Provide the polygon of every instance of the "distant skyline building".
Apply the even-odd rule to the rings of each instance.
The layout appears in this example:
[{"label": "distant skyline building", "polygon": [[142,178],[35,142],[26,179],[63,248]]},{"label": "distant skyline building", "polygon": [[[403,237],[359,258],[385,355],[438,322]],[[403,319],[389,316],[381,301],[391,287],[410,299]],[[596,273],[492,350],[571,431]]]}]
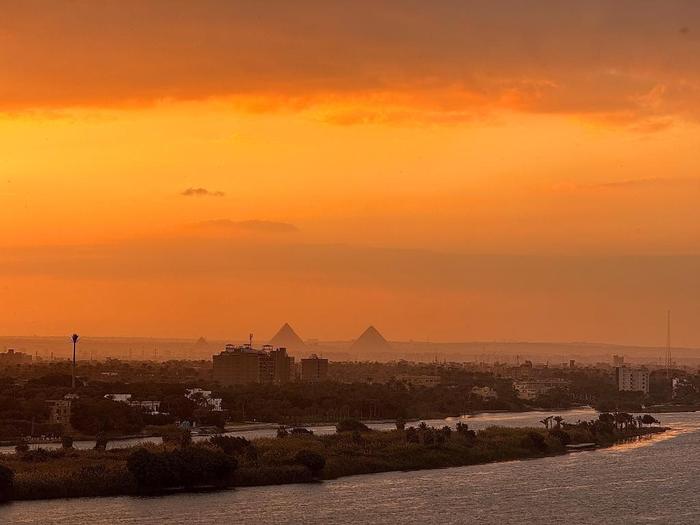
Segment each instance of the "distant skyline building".
[{"label": "distant skyline building", "polygon": [[317,356],[316,354],[312,354],[310,357],[301,359],[301,378],[302,382],[319,382],[327,380],[328,374],[328,360]]},{"label": "distant skyline building", "polygon": [[635,369],[625,366],[616,367],[616,376],[618,388],[619,391],[643,392],[648,395],[649,389],[649,372],[646,368]]},{"label": "distant skyline building", "polygon": [[240,346],[227,344],[224,351],[217,355],[213,355],[213,370],[214,380],[226,386],[256,383],[284,383],[289,382],[294,364],[294,357],[288,356],[285,348],[274,349],[268,345],[264,346],[262,350],[255,350],[251,344]]}]

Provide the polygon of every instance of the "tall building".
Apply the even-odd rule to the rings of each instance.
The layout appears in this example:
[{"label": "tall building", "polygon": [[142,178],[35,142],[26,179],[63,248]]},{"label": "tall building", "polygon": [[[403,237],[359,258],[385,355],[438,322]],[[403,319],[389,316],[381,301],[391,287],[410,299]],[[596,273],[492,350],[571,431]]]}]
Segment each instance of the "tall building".
[{"label": "tall building", "polygon": [[328,370],[328,360],[321,358],[314,354],[307,358],[301,359],[301,378],[302,382],[318,382],[327,380]]},{"label": "tall building", "polygon": [[234,385],[271,382],[284,383],[290,381],[290,372],[293,368],[293,362],[294,358],[287,355],[286,349],[280,348],[274,350],[269,345],[260,350],[253,349],[251,345],[237,346],[228,344],[223,352],[213,356],[213,365],[214,379],[224,385]]},{"label": "tall building", "polygon": [[624,366],[616,367],[616,377],[619,391],[632,391],[649,393],[649,371],[643,368],[639,369],[634,369]]}]

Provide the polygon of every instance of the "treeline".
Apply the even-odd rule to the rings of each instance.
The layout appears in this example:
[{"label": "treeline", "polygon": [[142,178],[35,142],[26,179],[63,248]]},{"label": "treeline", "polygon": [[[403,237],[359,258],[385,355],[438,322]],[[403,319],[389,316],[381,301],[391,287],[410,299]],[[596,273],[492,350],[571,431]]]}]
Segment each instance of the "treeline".
[{"label": "treeline", "polygon": [[394,381],[384,384],[355,383],[351,384],[332,382],[309,384],[292,383],[284,385],[250,385],[233,387],[217,391],[233,420],[242,421],[254,420],[292,424],[311,422],[330,422],[345,419],[409,419],[454,416],[477,410],[521,410],[524,404],[517,398],[510,382],[491,379],[491,383],[499,395],[498,399],[486,400],[473,396],[471,390],[474,384],[454,385],[439,385],[433,388],[413,387]]}]

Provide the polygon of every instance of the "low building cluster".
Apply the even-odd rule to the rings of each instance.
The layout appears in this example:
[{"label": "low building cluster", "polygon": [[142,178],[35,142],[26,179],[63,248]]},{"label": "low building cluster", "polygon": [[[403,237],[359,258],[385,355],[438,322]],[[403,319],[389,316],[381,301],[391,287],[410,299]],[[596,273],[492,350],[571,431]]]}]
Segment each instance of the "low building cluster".
[{"label": "low building cluster", "polygon": [[[255,349],[249,344],[239,346],[228,344],[223,352],[213,356],[213,374],[214,380],[225,386],[241,385],[259,383],[270,383],[283,384],[297,379],[294,357],[288,355],[285,347],[275,348],[267,344],[260,349]],[[328,360],[321,358],[314,354],[308,358],[301,359],[299,370],[299,379],[304,382],[317,382],[326,380],[328,375]]]}]

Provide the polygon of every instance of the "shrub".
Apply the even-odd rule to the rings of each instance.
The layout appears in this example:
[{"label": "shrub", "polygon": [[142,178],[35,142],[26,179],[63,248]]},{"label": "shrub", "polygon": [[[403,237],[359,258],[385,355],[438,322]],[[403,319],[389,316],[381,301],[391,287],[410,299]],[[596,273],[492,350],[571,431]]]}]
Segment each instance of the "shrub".
[{"label": "shrub", "polygon": [[170,426],[172,427],[167,427],[161,431],[161,436],[164,444],[174,444],[179,447],[186,447],[190,445],[192,441],[191,437],[191,433],[189,430],[180,428],[176,426]]},{"label": "shrub", "polygon": [[300,450],[295,456],[295,462],[308,468],[315,477],[323,470],[326,462],[325,457],[318,453],[308,450]]},{"label": "shrub", "polygon": [[199,446],[193,446],[172,451],[154,452],[141,448],[131,453],[127,460],[127,468],[134,477],[139,489],[144,492],[157,492],[167,488],[184,487],[189,488],[204,485],[214,485],[221,486],[226,484],[237,465],[237,461],[221,451]]},{"label": "shrub", "polygon": [[0,502],[9,501],[12,497],[14,482],[14,472],[9,468],[0,464]]},{"label": "shrub", "polygon": [[65,435],[61,437],[62,448],[66,449],[70,449],[73,448],[73,439],[70,435]]},{"label": "shrub", "polygon": [[567,445],[571,443],[571,436],[566,431],[559,429],[554,429],[549,431],[549,435],[559,440],[562,445]]},{"label": "shrub", "polygon": [[199,485],[212,484],[222,486],[229,480],[230,474],[237,468],[237,461],[218,450],[197,446],[180,449],[170,453],[175,459],[174,463],[179,471],[179,477],[182,485],[188,488]]},{"label": "shrub", "polygon": [[98,434],[96,437],[95,450],[104,451],[106,450],[108,442],[108,439],[106,435],[102,434]]},{"label": "shrub", "polygon": [[22,441],[15,446],[15,452],[18,454],[22,454],[27,452],[30,450],[29,446],[26,442]]},{"label": "shrub", "polygon": [[246,450],[247,448],[252,446],[248,439],[241,437],[218,435],[213,437],[209,440],[213,445],[221,449],[225,454],[232,455],[239,454]]},{"label": "shrub", "polygon": [[351,419],[346,419],[339,422],[336,426],[337,432],[351,432],[355,431],[362,432],[366,432],[370,431],[369,427],[359,421]]},{"label": "shrub", "polygon": [[532,431],[534,432],[528,432],[526,436],[522,440],[521,444],[523,448],[535,450],[541,452],[547,450],[547,445],[544,436],[540,433]]},{"label": "shrub", "polygon": [[140,448],[130,454],[127,460],[127,467],[130,473],[133,475],[140,490],[148,492],[161,490],[168,487],[180,486],[179,473],[172,462],[169,453],[154,453],[142,448]]},{"label": "shrub", "polygon": [[312,436],[314,432],[310,430],[303,427],[295,427],[295,428],[290,429],[289,434],[295,436]]}]

